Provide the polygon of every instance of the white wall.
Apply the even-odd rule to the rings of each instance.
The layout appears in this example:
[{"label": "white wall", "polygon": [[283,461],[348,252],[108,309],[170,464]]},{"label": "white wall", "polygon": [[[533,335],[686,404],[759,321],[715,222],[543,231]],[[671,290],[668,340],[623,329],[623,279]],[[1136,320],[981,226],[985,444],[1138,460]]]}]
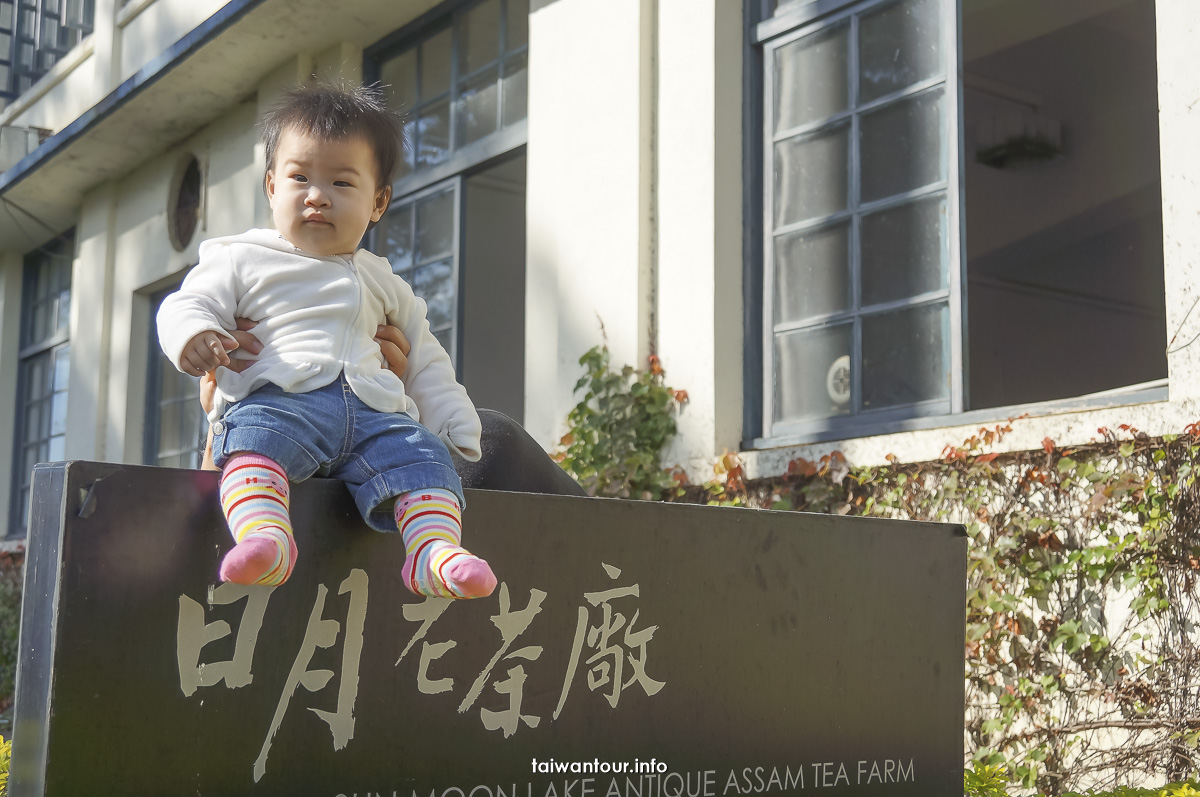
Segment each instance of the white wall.
[{"label": "white wall", "polygon": [[120,84],[224,6],[229,0],[190,0],[184,3],[177,0],[157,0],[147,3],[137,0],[131,0],[128,10],[137,14],[119,13],[117,19],[119,39],[114,51],[117,56],[114,85]]},{"label": "white wall", "polygon": [[615,364],[641,364],[649,350],[650,307],[640,286],[646,282],[648,237],[640,221],[649,210],[650,128],[643,37],[650,34],[649,0],[558,0],[530,13],[530,38],[527,259],[525,314],[525,426],[538,442],[551,449],[562,434],[566,414],[576,402],[571,391],[581,372],[578,357],[602,340],[599,325],[602,320]]},{"label": "white wall", "polygon": [[658,47],[658,171],[657,192],[658,244],[658,349],[670,386],[687,390],[690,398],[678,417],[679,437],[665,455],[668,464],[684,464],[693,478],[709,477],[711,461],[725,450],[740,448],[742,418],[742,233],[742,3],[731,0],[659,0]]},{"label": "white wall", "polygon": [[1195,68],[1196,43],[1200,38],[1200,5],[1190,0],[1157,0],[1160,147],[1161,157],[1168,346],[1177,349],[1167,357],[1172,400],[1200,397],[1200,345],[1182,346],[1200,334],[1200,311],[1192,309],[1200,298],[1200,150],[1196,147],[1200,139],[1200,71]]}]

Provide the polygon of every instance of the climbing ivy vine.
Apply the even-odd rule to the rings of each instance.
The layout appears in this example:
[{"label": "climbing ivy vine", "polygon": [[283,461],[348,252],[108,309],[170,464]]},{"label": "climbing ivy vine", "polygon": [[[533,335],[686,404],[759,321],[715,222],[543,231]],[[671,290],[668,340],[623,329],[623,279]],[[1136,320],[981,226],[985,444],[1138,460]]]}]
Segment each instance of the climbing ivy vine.
[{"label": "climbing ivy vine", "polygon": [[690,485],[679,468],[664,469],[658,457],[675,431],[674,415],[685,396],[664,385],[661,364],[653,360],[646,371],[611,370],[607,351],[595,348],[580,360],[587,372],[576,387],[585,398],[571,413],[559,460],[593,494],[788,510],[961,523],[970,537],[964,650],[967,697],[965,727],[971,772],[985,772],[1021,791],[1060,796],[1086,786],[1116,788],[1155,779],[1179,782],[1195,774],[1200,764],[1200,498],[1196,480],[1200,457],[1200,423],[1171,436],[1151,437],[1128,425],[1098,429],[1088,444],[1061,446],[1047,437],[1038,451],[997,451],[1017,419],[980,430],[930,462],[854,466],[837,450],[812,461],[797,457],[779,477],[748,480],[739,455],[728,452],[715,465],[711,481]]}]

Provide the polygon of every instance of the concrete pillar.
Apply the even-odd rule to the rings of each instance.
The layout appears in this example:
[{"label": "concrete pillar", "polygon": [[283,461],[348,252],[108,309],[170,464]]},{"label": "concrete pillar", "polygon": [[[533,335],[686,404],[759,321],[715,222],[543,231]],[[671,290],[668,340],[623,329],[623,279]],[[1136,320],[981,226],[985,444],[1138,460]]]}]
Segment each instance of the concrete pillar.
[{"label": "concrete pillar", "polygon": [[112,235],[117,197],[114,183],[107,183],[88,194],[85,198],[76,229],[76,253],[72,276],[70,338],[70,382],[68,394],[65,445],[65,459],[106,460],[106,441],[105,436],[108,408],[108,386],[113,278],[114,244]]},{"label": "concrete pillar", "polygon": [[1165,286],[1168,350],[1168,372],[1171,401],[1200,397],[1200,340],[1185,346],[1200,334],[1200,164],[1200,153],[1195,146],[1200,137],[1200,73],[1194,68],[1195,44],[1200,33],[1200,6],[1191,0],[1158,0],[1156,7],[1158,58],[1160,150],[1162,169]]},{"label": "concrete pillar", "polygon": [[535,5],[530,17],[530,51],[525,377],[525,426],[540,444],[551,449],[562,435],[567,412],[578,401],[571,391],[581,372],[577,359],[588,349],[602,342],[601,321],[615,365],[643,365],[651,346],[650,305],[647,290],[651,266],[652,227],[642,221],[651,211],[652,117],[650,67],[653,21],[651,0],[556,0]]},{"label": "concrete pillar", "polygon": [[658,171],[658,305],[659,350],[670,386],[688,391],[689,401],[678,418],[679,436],[667,455],[667,464],[685,464],[693,478],[711,478],[711,461],[726,449],[737,450],[741,439],[743,334],[742,329],[742,3],[738,0],[659,0]]}]

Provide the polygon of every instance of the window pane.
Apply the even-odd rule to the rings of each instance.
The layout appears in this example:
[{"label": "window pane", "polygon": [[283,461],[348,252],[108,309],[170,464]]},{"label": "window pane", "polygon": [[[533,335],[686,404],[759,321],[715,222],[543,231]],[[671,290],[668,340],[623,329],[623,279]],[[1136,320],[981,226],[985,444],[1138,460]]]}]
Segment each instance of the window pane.
[{"label": "window pane", "polygon": [[51,375],[49,369],[49,354],[40,354],[28,361],[28,378],[26,400],[30,401],[45,397],[51,393]]},{"label": "window pane", "polygon": [[860,26],[860,103],[864,103],[940,74],[942,69],[940,31],[941,0],[905,0],[861,17]]},{"label": "window pane", "polygon": [[442,192],[417,202],[416,236],[417,240],[416,249],[417,262],[424,263],[435,258],[440,258],[453,254],[454,204],[455,190]]},{"label": "window pane", "polygon": [[863,355],[862,373],[863,409],[878,409],[930,400],[949,398],[949,319],[948,304],[940,303],[864,317],[862,323],[862,339]]},{"label": "window pane", "polygon": [[51,400],[51,422],[50,431],[52,435],[61,435],[65,433],[65,429],[67,406],[67,393],[55,393]]},{"label": "window pane", "polygon": [[527,112],[528,79],[527,56],[524,52],[511,58],[506,62],[503,80],[503,125],[507,126],[526,118]]},{"label": "window pane", "polygon": [[459,72],[460,76],[473,72],[498,59],[499,55],[499,38],[500,4],[499,0],[488,0],[464,14],[460,25],[459,58]]},{"label": "window pane", "polygon": [[851,305],[849,270],[849,222],[833,226],[781,236],[775,240],[775,275],[776,323],[797,321],[810,317],[849,309]]},{"label": "window pane", "polygon": [[59,292],[56,301],[55,332],[61,331],[65,332],[69,328],[70,308],[70,293],[69,288]]},{"label": "window pane", "polygon": [[456,357],[452,345],[452,330],[448,328],[446,329],[432,331],[434,335],[439,342],[443,349],[449,353],[452,360]]},{"label": "window pane", "polygon": [[448,100],[442,100],[423,109],[417,123],[419,139],[417,165],[420,168],[439,163],[447,159],[450,149],[450,108]]},{"label": "window pane", "polygon": [[62,346],[55,351],[53,356],[54,362],[53,382],[52,389],[57,392],[65,391],[68,387],[70,363],[70,351],[69,346]]},{"label": "window pane", "polygon": [[43,454],[43,446],[39,445],[34,445],[24,449],[23,464],[21,475],[22,483],[28,485],[31,481],[31,472],[34,466],[39,462],[45,461]]},{"label": "window pane", "polygon": [[848,50],[848,22],[830,29],[804,37],[781,47],[775,51],[774,96],[775,120],[774,129],[776,133],[830,116],[847,109],[849,105]]},{"label": "window pane", "polygon": [[30,324],[25,341],[23,341],[26,345],[46,340],[50,336],[49,311],[47,302],[40,302],[32,308]]},{"label": "window pane", "polygon": [[412,222],[413,206],[408,204],[390,211],[381,220],[376,233],[376,246],[380,255],[388,259],[394,272],[398,273],[412,267]]},{"label": "window pane", "polygon": [[49,446],[47,454],[47,461],[53,462],[65,460],[65,437],[60,435],[51,438],[49,442]]},{"label": "window pane", "polygon": [[849,124],[840,124],[815,134],[786,140],[775,145],[774,193],[775,199],[775,225],[780,226],[832,213],[847,207],[848,187],[848,152]]},{"label": "window pane", "polygon": [[418,147],[418,139],[419,119],[414,115],[410,113],[405,115],[402,125],[400,158],[397,164],[395,179],[399,180],[413,173]]},{"label": "window pane", "polygon": [[423,102],[448,91],[450,86],[451,48],[452,36],[451,29],[448,28],[432,36],[421,44],[420,49],[421,65],[420,96]]},{"label": "window pane", "polygon": [[168,402],[159,406],[158,439],[158,452],[176,451],[182,447],[181,430],[183,426],[181,418],[182,404],[177,402]]},{"label": "window pane", "polygon": [[381,81],[384,85],[384,91],[390,108],[401,113],[410,113],[417,103],[417,48],[412,48],[384,62],[381,67]]},{"label": "window pane", "polygon": [[785,333],[776,338],[775,360],[776,364],[776,420],[785,422],[847,414],[851,411],[850,358],[852,347],[852,324],[846,324]]},{"label": "window pane", "polygon": [[498,124],[498,111],[499,71],[497,67],[486,71],[463,86],[460,91],[457,118],[459,129],[458,141],[460,145],[467,145],[479,140],[496,131]]},{"label": "window pane", "polygon": [[24,443],[33,443],[40,439],[43,435],[42,423],[44,402],[38,401],[27,406],[24,415],[24,434],[22,438]]},{"label": "window pane", "polygon": [[529,0],[506,0],[507,32],[506,50],[511,51],[528,44],[528,32]]},{"label": "window pane", "polygon": [[412,286],[415,293],[426,301],[428,308],[427,318],[432,329],[452,326],[455,318],[456,292],[453,280],[453,268],[452,261],[446,260],[419,268],[412,274]]},{"label": "window pane", "polygon": [[946,204],[944,196],[937,196],[864,216],[862,223],[862,302],[867,305],[901,299],[948,287],[948,245]]},{"label": "window pane", "polygon": [[945,179],[948,156],[943,152],[942,89],[891,104],[863,116],[861,126],[862,201],[867,202],[901,193]]}]

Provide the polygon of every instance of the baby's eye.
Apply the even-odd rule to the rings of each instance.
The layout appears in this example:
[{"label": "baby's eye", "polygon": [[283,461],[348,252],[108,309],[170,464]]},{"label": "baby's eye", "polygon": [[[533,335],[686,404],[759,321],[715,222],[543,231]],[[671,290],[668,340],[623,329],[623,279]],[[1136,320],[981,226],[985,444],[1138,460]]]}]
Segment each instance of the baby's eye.
[{"label": "baby's eye", "polygon": [[306,183],[307,179],[305,175],[301,174],[296,174],[291,177],[297,182]]},{"label": "baby's eye", "polygon": [[335,181],[334,185],[340,187],[351,187],[351,183],[344,181]]}]

